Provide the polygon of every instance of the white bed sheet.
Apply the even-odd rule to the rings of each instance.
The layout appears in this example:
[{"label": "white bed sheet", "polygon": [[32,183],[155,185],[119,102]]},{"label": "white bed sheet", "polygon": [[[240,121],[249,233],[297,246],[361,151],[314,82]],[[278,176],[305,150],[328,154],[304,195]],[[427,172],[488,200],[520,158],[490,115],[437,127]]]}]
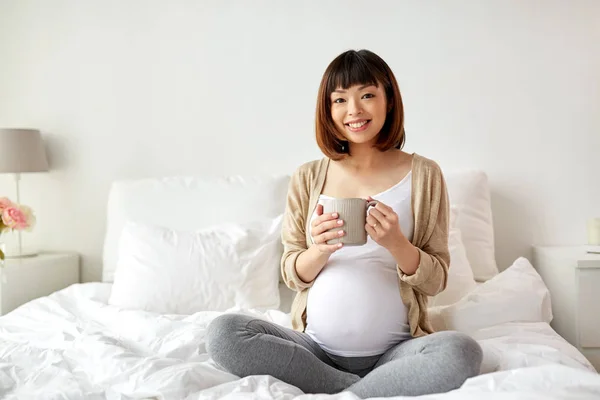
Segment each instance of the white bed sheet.
[{"label": "white bed sheet", "polygon": [[[315,399],[357,399],[349,393],[309,396],[294,387],[269,376],[255,376],[242,379],[220,370],[206,354],[204,339],[206,326],[219,312],[201,312],[190,316],[160,315],[146,312],[121,309],[107,304],[111,286],[107,283],[86,283],[72,286],[50,296],[32,301],[0,319],[0,398],[89,399],[132,399],[147,398],[170,399],[238,398]],[[485,351],[482,374],[469,380],[458,391],[421,397],[428,399],[530,399],[587,399],[600,398],[600,376],[579,352],[556,334],[547,323],[508,323],[479,330],[473,334]],[[290,327],[289,315],[276,310],[263,313],[251,310],[228,310],[252,314]]]}]

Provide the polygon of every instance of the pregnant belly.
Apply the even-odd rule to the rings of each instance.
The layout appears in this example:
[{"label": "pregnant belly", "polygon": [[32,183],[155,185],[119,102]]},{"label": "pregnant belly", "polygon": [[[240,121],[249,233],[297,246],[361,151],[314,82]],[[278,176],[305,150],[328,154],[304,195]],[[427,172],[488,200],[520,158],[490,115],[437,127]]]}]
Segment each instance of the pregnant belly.
[{"label": "pregnant belly", "polygon": [[333,354],[350,357],[367,356],[381,354],[396,344],[410,337],[405,307],[401,299],[397,274],[395,266],[372,263],[365,265],[344,265],[335,262],[330,264],[320,273],[309,292],[307,304],[307,325],[306,332],[326,351]]}]

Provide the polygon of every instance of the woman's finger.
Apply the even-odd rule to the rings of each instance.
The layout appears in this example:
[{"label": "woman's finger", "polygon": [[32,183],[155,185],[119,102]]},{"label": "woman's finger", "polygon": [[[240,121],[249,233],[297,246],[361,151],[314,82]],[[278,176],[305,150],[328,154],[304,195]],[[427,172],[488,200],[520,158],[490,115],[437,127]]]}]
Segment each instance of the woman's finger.
[{"label": "woman's finger", "polygon": [[343,243],[339,243],[337,244],[330,245],[324,244],[319,245],[319,248],[322,253],[333,253],[343,247]]},{"label": "woman's finger", "polygon": [[343,221],[341,220],[335,219],[333,220],[325,221],[313,228],[312,233],[313,237],[318,235],[326,231],[328,231],[337,227],[342,227],[343,225]]},{"label": "woman's finger", "polygon": [[338,231],[330,232],[326,232],[319,235],[315,238],[315,243],[320,244],[325,244],[330,240],[335,238],[342,237],[346,234],[345,233],[342,229]]},{"label": "woman's finger", "polygon": [[382,225],[381,226],[386,229],[389,229],[389,222],[386,218],[386,216],[376,209],[372,209],[368,212],[370,217],[375,219],[374,224]]},{"label": "woman's finger", "polygon": [[376,233],[376,228],[373,228],[371,225],[367,224],[366,223],[365,228],[366,230],[368,235],[373,238],[375,237],[377,232]]},{"label": "woman's finger", "polygon": [[375,209],[379,211],[386,216],[391,213],[394,213],[393,209],[385,204],[379,201],[378,202],[375,206],[371,208],[371,210]]},{"label": "woman's finger", "polygon": [[327,214],[322,214],[315,218],[312,223],[312,227],[315,227],[324,222],[338,218],[338,213],[325,213]]},{"label": "woman's finger", "polygon": [[316,214],[319,216],[321,216],[323,213],[323,205],[321,204],[317,204],[316,210]]},{"label": "woman's finger", "polygon": [[367,225],[372,226],[377,224],[380,222],[377,219],[370,215],[368,215],[366,219],[366,221]]}]

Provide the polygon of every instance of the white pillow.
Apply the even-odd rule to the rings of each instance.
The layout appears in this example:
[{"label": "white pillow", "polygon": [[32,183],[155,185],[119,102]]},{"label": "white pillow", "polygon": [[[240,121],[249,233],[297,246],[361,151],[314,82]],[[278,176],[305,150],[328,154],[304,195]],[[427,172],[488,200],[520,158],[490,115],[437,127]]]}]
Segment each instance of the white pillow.
[{"label": "white pillow", "polygon": [[505,323],[516,322],[544,322],[549,323],[552,319],[552,312],[549,292],[543,281],[537,272],[526,258],[520,257],[510,267],[486,282],[478,286],[466,296],[456,303],[448,306],[429,308],[429,314],[434,330],[457,330],[471,335],[478,330]]},{"label": "white pillow", "polygon": [[445,176],[451,205],[457,208],[459,212],[457,226],[461,233],[467,256],[471,265],[476,281],[483,282],[498,274],[498,269],[495,259],[494,231],[490,195],[487,176],[484,172],[476,170],[445,172]]},{"label": "white pillow", "polygon": [[132,220],[142,224],[155,225],[181,231],[193,231],[226,223],[243,224],[261,218],[274,218],[284,212],[289,180],[289,176],[283,175],[265,176],[231,176],[218,178],[180,177],[156,178],[114,182],[110,190],[107,207],[107,222],[103,253],[103,270],[102,281],[112,283],[116,266],[118,245],[123,227],[127,221]]},{"label": "white pillow", "polygon": [[458,301],[474,289],[477,285],[474,279],[473,273],[461,238],[461,232],[455,228],[451,228],[449,234],[450,268],[449,266],[448,279],[446,289],[437,295],[429,299],[428,305],[431,307],[449,305]]},{"label": "white pillow", "polygon": [[117,267],[109,304],[125,308],[142,310],[165,314],[192,314],[199,311],[224,311],[232,307],[267,309],[277,309],[280,303],[278,286],[279,264],[282,250],[280,238],[282,215],[274,219],[267,219],[245,224],[225,224],[193,232],[175,230],[132,222],[125,223],[119,243]]}]

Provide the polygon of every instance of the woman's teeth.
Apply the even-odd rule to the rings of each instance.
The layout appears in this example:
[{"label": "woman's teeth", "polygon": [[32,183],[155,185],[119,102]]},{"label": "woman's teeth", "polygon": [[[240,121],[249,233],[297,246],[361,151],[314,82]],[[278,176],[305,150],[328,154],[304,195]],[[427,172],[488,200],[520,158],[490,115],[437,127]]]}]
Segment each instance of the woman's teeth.
[{"label": "woman's teeth", "polygon": [[348,125],[354,129],[359,128],[365,125],[368,121],[360,121],[362,122],[354,123],[349,123]]}]

